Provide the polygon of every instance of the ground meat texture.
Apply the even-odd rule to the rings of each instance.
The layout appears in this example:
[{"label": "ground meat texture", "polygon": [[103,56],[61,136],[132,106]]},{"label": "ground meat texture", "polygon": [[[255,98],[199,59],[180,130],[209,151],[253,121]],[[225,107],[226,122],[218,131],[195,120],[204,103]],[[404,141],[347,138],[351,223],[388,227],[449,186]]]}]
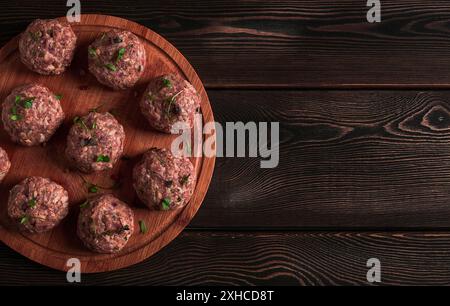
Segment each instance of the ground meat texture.
[{"label": "ground meat texture", "polygon": [[125,138],[125,133],[122,125],[109,113],[103,113],[91,112],[87,115],[81,118],[75,117],[73,125],[69,132],[67,142],[66,154],[69,160],[73,162],[75,167],[86,173],[111,169],[121,156],[122,156]]},{"label": "ground meat texture", "polygon": [[62,123],[64,119],[64,114],[59,99],[47,88],[38,84],[29,84],[14,89],[10,95],[5,100],[2,106],[2,119],[4,127],[13,141],[26,146],[34,146],[48,141]]},{"label": "ground meat texture", "polygon": [[89,200],[81,205],[81,209],[78,220],[77,233],[79,237],[88,248],[96,252],[103,253],[114,253],[119,251],[124,248],[128,241],[134,230],[134,220],[133,211],[123,202],[108,194],[99,196]]},{"label": "ground meat texture", "polygon": [[132,87],[140,78],[144,71],[146,63],[146,55],[144,46],[137,36],[128,31],[118,30],[114,30],[103,34],[88,47],[89,71],[96,77],[99,82],[114,89],[124,89]]},{"label": "ground meat texture", "polygon": [[10,218],[16,222],[21,230],[32,233],[39,233],[47,231],[55,227],[68,214],[69,204],[68,192],[61,186],[54,182],[46,178],[36,177],[29,177],[11,189],[8,201],[8,214]]},{"label": "ground meat texture", "polygon": [[145,153],[141,161],[137,164],[133,170],[133,185],[139,198],[145,205],[151,209],[160,210],[167,210],[179,208],[185,206],[189,201],[195,188],[196,176],[193,164],[188,158],[174,156],[169,150],[165,149],[152,148]]},{"label": "ground meat texture", "polygon": [[0,147],[0,184],[10,170],[11,165],[10,161],[6,152],[3,148]]},{"label": "ground meat texture", "polygon": [[57,20],[40,20],[38,19],[30,24],[24,33],[22,33],[19,42],[19,49],[21,61],[30,69],[40,74],[47,75],[57,75],[63,73],[70,64],[73,58],[76,47],[77,38],[71,27],[68,23],[61,22]]},{"label": "ground meat texture", "polygon": [[200,96],[189,82],[179,76],[173,75],[164,75],[152,80],[149,84],[140,101],[141,111],[153,128],[163,132],[176,134],[181,132],[179,129],[175,130],[172,129],[175,123],[180,122],[188,128],[192,128],[196,111],[200,104]]}]

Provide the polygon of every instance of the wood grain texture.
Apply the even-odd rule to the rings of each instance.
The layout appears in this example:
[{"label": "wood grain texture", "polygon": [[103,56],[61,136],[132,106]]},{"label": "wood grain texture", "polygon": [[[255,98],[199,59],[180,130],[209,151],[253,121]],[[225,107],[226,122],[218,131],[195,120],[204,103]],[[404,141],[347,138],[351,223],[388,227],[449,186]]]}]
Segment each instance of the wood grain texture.
[{"label": "wood grain texture", "polygon": [[218,158],[214,177],[204,205],[190,225],[194,228],[285,228],[289,229],[312,228],[449,228],[450,156],[450,92],[446,91],[302,91],[221,90],[209,91],[216,119],[220,122],[233,121],[280,121],[280,165],[273,169],[260,169],[260,158]]},{"label": "wood grain texture", "polygon": [[[214,169],[214,158],[199,157],[191,158],[197,174],[197,184],[189,204],[181,209],[172,211],[150,211],[138,201],[132,185],[132,169],[143,153],[152,147],[170,148],[172,140],[177,136],[164,134],[150,129],[140,110],[137,102],[149,80],[160,75],[168,73],[176,73],[189,80],[201,95],[201,110],[204,122],[213,122],[214,120],[206,92],[200,80],[185,58],[171,45],[158,35],[142,26],[120,18],[100,15],[83,15],[80,23],[72,27],[79,38],[76,59],[71,66],[62,76],[41,76],[29,71],[20,62],[17,47],[17,39],[12,40],[0,50],[0,70],[4,72],[0,78],[0,94],[4,99],[15,87],[31,82],[37,82],[49,87],[55,93],[64,95],[61,104],[66,116],[64,124],[45,146],[25,147],[12,143],[4,130],[0,131],[0,141],[7,151],[12,163],[11,170],[0,186],[0,239],[18,252],[42,264],[61,270],[69,269],[66,265],[68,258],[80,258],[82,272],[95,272],[108,271],[132,265],[154,254],[178,235],[191,220],[200,206],[206,193]],[[72,170],[64,157],[67,133],[75,116],[81,116],[101,105],[99,112],[113,111],[118,120],[124,127],[126,136],[123,154],[129,158],[120,160],[112,170],[86,175]],[[76,235],[76,221],[79,210],[78,206],[90,196],[86,182],[107,188],[100,188],[102,193],[112,193],[125,202],[132,206],[135,218],[135,234],[129,240],[126,247],[118,254],[96,254],[86,249]],[[87,74],[87,45],[102,33],[114,28],[129,30],[139,36],[146,50],[147,56],[147,66],[143,76],[134,88],[123,91],[113,91],[99,84],[92,75]],[[29,176],[38,176],[47,177],[60,184],[68,191],[71,206],[69,216],[58,226],[45,234],[31,235],[19,233],[7,215],[7,201],[10,188]],[[146,234],[140,234],[138,223],[141,219],[150,231]],[[108,186],[119,186],[113,189]]]},{"label": "wood grain texture", "polygon": [[[380,232],[315,232],[283,233],[269,232],[265,233],[201,232],[183,232],[173,243],[151,258],[132,267],[108,273],[82,275],[82,285],[273,285],[368,285],[366,278],[368,259],[376,257],[381,261],[382,285],[450,285],[450,234],[438,232],[423,233],[409,232],[384,233]],[[8,248],[0,246],[0,285],[32,284],[37,285],[66,285],[66,274],[37,265],[22,257],[16,256]]]},{"label": "wood grain texture", "polygon": [[[450,34],[447,23],[450,18],[450,2],[443,0],[418,1],[414,0],[382,0],[382,23],[371,24],[366,21],[367,1],[355,0],[342,0],[338,2],[329,0],[237,1],[208,0],[198,1],[183,0],[171,1],[115,1],[82,1],[82,13],[96,13],[118,15],[138,22],[160,33],[182,51],[198,71],[207,87],[332,87],[391,86],[414,87],[450,87],[450,59],[447,55],[450,45]],[[64,1],[48,0],[38,2],[24,1],[19,6],[16,2],[2,0],[0,42],[4,43],[34,18],[45,18],[65,15],[67,9]],[[50,6],[51,10],[43,9]]]}]

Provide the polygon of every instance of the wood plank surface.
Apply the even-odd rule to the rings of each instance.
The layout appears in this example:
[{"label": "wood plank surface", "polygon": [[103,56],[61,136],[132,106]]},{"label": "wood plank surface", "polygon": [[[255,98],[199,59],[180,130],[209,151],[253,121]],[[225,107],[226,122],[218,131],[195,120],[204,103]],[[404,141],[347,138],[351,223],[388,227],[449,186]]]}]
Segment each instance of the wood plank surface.
[{"label": "wood plank surface", "polygon": [[[381,280],[383,285],[450,285],[450,234],[435,232],[426,233],[404,232],[387,233],[377,232],[309,232],[267,233],[243,232],[239,233],[227,232],[184,232],[170,245],[148,260],[129,268],[107,273],[83,275],[81,285],[268,285],[368,285],[366,278],[367,269],[366,264],[369,258],[378,258],[381,263]],[[0,249],[0,285],[32,284],[37,285],[66,285],[66,274],[37,265],[22,257],[2,245]]]},{"label": "wood plank surface", "polygon": [[[443,0],[382,0],[382,23],[369,24],[366,19],[366,0],[331,0],[233,1],[212,0],[206,1],[177,0],[155,1],[140,0],[130,1],[100,1],[82,1],[82,12],[118,15],[138,22],[161,34],[177,47],[190,61],[207,87],[320,87],[400,86],[405,87],[450,87],[450,58],[447,54],[450,47],[450,32],[447,25],[450,15],[450,2]],[[62,16],[66,13],[65,1],[47,0],[37,2],[25,1],[20,2],[3,0],[0,15],[0,44],[4,43],[24,29],[32,19]]]},{"label": "wood plank surface", "polygon": [[204,204],[190,226],[196,228],[402,228],[449,228],[450,160],[450,92],[446,91],[308,91],[210,90],[209,94],[216,120],[222,123],[229,121],[280,121],[280,165],[273,169],[261,169],[259,158],[217,158],[215,173]]}]

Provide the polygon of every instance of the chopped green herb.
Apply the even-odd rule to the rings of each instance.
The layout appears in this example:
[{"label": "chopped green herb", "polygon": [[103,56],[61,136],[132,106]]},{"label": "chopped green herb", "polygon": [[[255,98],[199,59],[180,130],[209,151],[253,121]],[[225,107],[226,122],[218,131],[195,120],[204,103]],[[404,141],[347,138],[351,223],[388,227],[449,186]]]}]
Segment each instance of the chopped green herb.
[{"label": "chopped green herb", "polygon": [[117,70],[116,66],[110,63],[106,64],[105,63],[105,67],[114,72]]},{"label": "chopped green herb", "polygon": [[17,107],[15,106],[14,105],[11,109],[11,113],[10,118],[12,121],[16,121],[21,119],[21,117],[18,113],[17,115]]},{"label": "chopped green herb", "polygon": [[178,109],[178,111],[177,111],[173,113],[177,113],[179,112],[179,108],[178,106],[172,108],[173,103],[176,101],[176,97],[181,94],[184,90],[182,90],[180,91],[171,97],[167,98],[165,101],[168,105],[166,110],[166,114],[169,118],[171,115],[172,111],[175,111],[173,110]]},{"label": "chopped green herb", "polygon": [[14,114],[10,116],[10,119],[13,121],[17,121],[21,119],[20,115],[19,115]]},{"label": "chopped green herb", "polygon": [[28,205],[30,208],[34,208],[36,205],[36,200],[37,199],[33,198],[28,201]]},{"label": "chopped green herb", "polygon": [[89,47],[88,50],[89,55],[92,57],[96,57],[97,55],[96,49],[91,47]]},{"label": "chopped green herb", "polygon": [[91,184],[88,189],[89,193],[97,193],[98,191],[98,186],[97,186],[93,184]]},{"label": "chopped green herb", "polygon": [[23,216],[20,220],[20,224],[23,224],[27,223],[29,218],[27,217],[29,216]]},{"label": "chopped green herb", "polygon": [[118,52],[117,58],[116,59],[116,63],[120,61],[123,57],[125,53],[126,49],[124,48],[120,48]]},{"label": "chopped green herb", "polygon": [[26,100],[23,103],[23,107],[27,109],[30,109],[32,107],[33,103],[33,102],[35,98],[30,98]]},{"label": "chopped green herb", "polygon": [[106,155],[99,155],[96,160],[96,162],[110,162],[110,157]]},{"label": "chopped green herb", "polygon": [[179,181],[181,185],[185,185],[188,181],[190,174],[189,175],[185,175],[181,177]]},{"label": "chopped green herb", "polygon": [[62,94],[59,94],[55,95],[55,96],[57,100],[61,100],[63,96]]},{"label": "chopped green herb", "polygon": [[170,88],[172,88],[172,84],[170,80],[165,78],[162,79],[164,80],[162,80],[165,87]]},{"label": "chopped green herb", "polygon": [[161,164],[162,165],[166,165],[166,164],[165,160],[160,157],[161,156],[156,155],[156,157]]},{"label": "chopped green herb", "polygon": [[35,32],[29,32],[29,34],[34,41],[38,41],[42,35],[43,34],[39,31]]},{"label": "chopped green herb", "polygon": [[140,231],[143,235],[144,234],[148,232],[148,230],[144,221],[143,220],[139,220],[139,223]]},{"label": "chopped green herb", "polygon": [[86,201],[79,205],[81,206],[78,207],[82,208],[86,207],[89,203],[87,199]]},{"label": "chopped green herb", "polygon": [[24,104],[24,108],[29,109],[31,108],[33,104],[32,101],[25,101]]},{"label": "chopped green herb", "polygon": [[89,130],[89,129],[85,123],[84,120],[80,120],[80,123],[78,124],[82,125],[80,126],[87,130]]},{"label": "chopped green herb", "polygon": [[89,130],[89,129],[85,123],[84,120],[79,117],[75,117],[73,121],[74,123],[79,125],[83,128],[87,130]]},{"label": "chopped green herb", "polygon": [[171,108],[171,105],[172,107],[173,99],[171,98],[166,99],[165,101],[168,105],[166,111],[167,118],[168,117],[170,117],[171,111],[170,112]]},{"label": "chopped green herb", "polygon": [[168,210],[170,208],[170,204],[171,202],[169,198],[164,198],[162,201],[162,209],[164,210]]},{"label": "chopped green herb", "polygon": [[24,100],[23,101],[21,96],[15,96],[15,100],[14,103],[15,105],[11,110],[12,115],[17,115],[17,106],[21,106],[27,109],[31,108],[33,104],[35,97],[27,98]]}]

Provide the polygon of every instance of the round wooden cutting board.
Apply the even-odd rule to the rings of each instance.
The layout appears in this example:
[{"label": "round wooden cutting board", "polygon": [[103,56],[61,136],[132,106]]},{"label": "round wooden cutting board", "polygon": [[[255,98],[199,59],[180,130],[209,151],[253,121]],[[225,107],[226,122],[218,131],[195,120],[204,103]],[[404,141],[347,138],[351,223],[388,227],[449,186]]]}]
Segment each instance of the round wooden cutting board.
[{"label": "round wooden cutting board", "polygon": [[[64,95],[61,101],[66,118],[63,125],[45,146],[25,147],[12,143],[3,128],[0,129],[0,145],[7,151],[12,163],[11,170],[0,186],[0,237],[3,242],[21,254],[39,263],[60,270],[68,270],[66,263],[69,258],[79,258],[83,272],[98,272],[114,270],[140,262],[158,251],[174,239],[187,225],[200,207],[208,188],[213,172],[215,158],[200,157],[192,158],[197,172],[197,184],[192,198],[187,206],[177,211],[163,212],[150,211],[138,200],[132,186],[131,175],[132,168],[146,150],[152,147],[170,147],[171,141],[177,136],[164,134],[151,129],[141,113],[138,104],[141,95],[150,79],[165,73],[177,73],[189,80],[201,95],[201,113],[203,117],[203,124],[214,121],[210,103],[202,83],[192,67],[179,51],[159,35],[141,25],[116,17],[100,15],[82,15],[81,22],[71,24],[78,37],[77,52],[70,68],[62,76],[42,76],[28,70],[20,61],[18,51],[18,37],[7,43],[0,51],[0,96],[1,102],[16,87],[25,83],[38,82],[46,86],[56,94]],[[112,170],[89,175],[82,175],[69,167],[64,155],[67,134],[75,116],[84,115],[97,106],[99,112],[110,111],[125,128],[126,136],[124,156]],[[112,193],[131,206],[135,214],[135,232],[124,249],[116,254],[96,254],[86,249],[76,235],[76,222],[80,205],[86,198],[96,195],[88,192],[88,184],[100,186],[98,193]],[[147,54],[147,66],[143,77],[134,88],[124,91],[114,91],[99,84],[93,76],[88,73],[87,64],[87,45],[102,33],[115,28],[128,30],[136,34],[144,43]],[[30,235],[19,233],[7,216],[7,201],[9,190],[23,179],[30,176],[38,176],[47,177],[64,186],[69,193],[71,207],[69,215],[59,226],[47,233]],[[149,231],[144,234],[139,231],[138,220],[143,220]],[[202,135],[203,139],[212,135]]]}]

